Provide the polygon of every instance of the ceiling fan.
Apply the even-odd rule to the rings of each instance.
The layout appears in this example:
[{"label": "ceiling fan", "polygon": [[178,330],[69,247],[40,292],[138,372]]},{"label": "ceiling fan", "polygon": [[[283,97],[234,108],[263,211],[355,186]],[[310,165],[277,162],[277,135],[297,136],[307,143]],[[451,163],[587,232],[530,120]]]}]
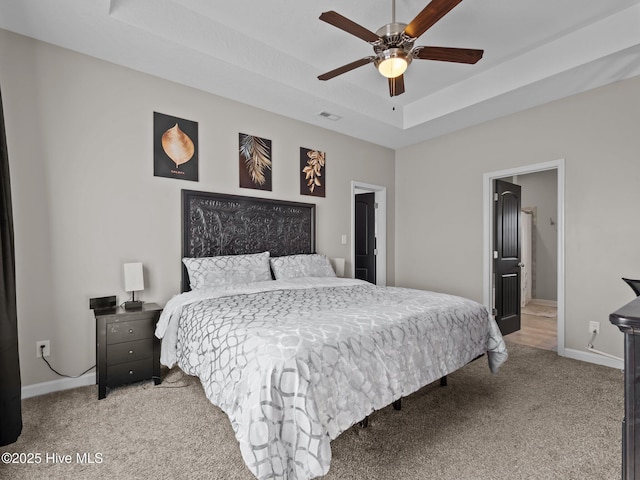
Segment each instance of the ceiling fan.
[{"label": "ceiling fan", "polygon": [[395,21],[395,0],[392,0],[392,21],[379,29],[374,33],[334,11],[325,12],[320,15],[319,19],[364,40],[373,46],[375,55],[360,59],[318,76],[318,80],[328,80],[362,66],[373,62],[381,74],[388,78],[389,89],[391,97],[405,93],[404,78],[403,74],[413,59],[444,61],[460,63],[474,64],[482,58],[483,50],[444,47],[414,46],[414,42],[419,37],[463,0],[433,0],[408,24],[400,23]]}]

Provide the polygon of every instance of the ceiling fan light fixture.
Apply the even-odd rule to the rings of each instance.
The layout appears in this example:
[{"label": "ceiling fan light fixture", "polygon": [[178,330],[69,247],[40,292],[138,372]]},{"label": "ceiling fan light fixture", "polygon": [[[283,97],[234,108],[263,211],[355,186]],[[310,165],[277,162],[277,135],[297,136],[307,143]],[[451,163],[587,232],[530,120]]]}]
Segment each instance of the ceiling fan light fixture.
[{"label": "ceiling fan light fixture", "polygon": [[409,57],[405,51],[399,48],[390,48],[380,53],[376,61],[376,66],[380,74],[387,78],[395,78],[403,74],[406,70],[410,61]]},{"label": "ceiling fan light fixture", "polygon": [[392,21],[379,29],[375,33],[334,11],[323,12],[319,19],[369,43],[375,54],[352,62],[318,76],[318,80],[328,80],[373,62],[381,75],[388,79],[389,91],[391,97],[403,94],[405,90],[404,73],[413,59],[449,62],[468,64],[474,64],[482,58],[484,50],[463,48],[419,46],[414,48],[414,42],[463,0],[431,0],[415,18],[408,24],[396,22],[395,8],[397,0],[392,0]]}]

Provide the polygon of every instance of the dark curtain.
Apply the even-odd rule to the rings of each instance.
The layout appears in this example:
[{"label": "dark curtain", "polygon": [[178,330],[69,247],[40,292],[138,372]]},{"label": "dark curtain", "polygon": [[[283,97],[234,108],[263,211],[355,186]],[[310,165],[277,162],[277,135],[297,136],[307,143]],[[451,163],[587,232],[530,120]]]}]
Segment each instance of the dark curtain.
[{"label": "dark curtain", "polygon": [[21,385],[18,349],[14,241],[11,194],[8,155],[1,92],[0,95],[0,446],[16,442],[22,430],[21,397]]}]

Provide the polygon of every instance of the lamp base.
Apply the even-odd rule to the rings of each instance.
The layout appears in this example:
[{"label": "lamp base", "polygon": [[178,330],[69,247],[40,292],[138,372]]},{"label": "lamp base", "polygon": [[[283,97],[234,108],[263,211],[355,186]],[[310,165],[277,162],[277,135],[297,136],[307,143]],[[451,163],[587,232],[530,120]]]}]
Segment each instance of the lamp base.
[{"label": "lamp base", "polygon": [[125,310],[141,310],[143,305],[143,301],[125,301],[124,306]]}]

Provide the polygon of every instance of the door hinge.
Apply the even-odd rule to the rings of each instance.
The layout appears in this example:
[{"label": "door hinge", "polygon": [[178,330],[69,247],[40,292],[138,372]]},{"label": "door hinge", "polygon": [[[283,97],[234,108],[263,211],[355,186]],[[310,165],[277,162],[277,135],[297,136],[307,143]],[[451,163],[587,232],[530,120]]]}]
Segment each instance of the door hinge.
[{"label": "door hinge", "polygon": [[498,201],[498,193],[496,192],[494,192],[494,198],[493,196],[494,201]]},{"label": "door hinge", "polygon": [[494,317],[497,316],[498,312],[496,308],[492,308],[491,313]]},{"label": "door hinge", "polygon": [[374,202],[374,208],[377,209],[379,208],[379,206],[378,202]]},{"label": "door hinge", "polygon": [[493,258],[496,259],[498,258],[498,251],[494,251],[493,254]]}]

